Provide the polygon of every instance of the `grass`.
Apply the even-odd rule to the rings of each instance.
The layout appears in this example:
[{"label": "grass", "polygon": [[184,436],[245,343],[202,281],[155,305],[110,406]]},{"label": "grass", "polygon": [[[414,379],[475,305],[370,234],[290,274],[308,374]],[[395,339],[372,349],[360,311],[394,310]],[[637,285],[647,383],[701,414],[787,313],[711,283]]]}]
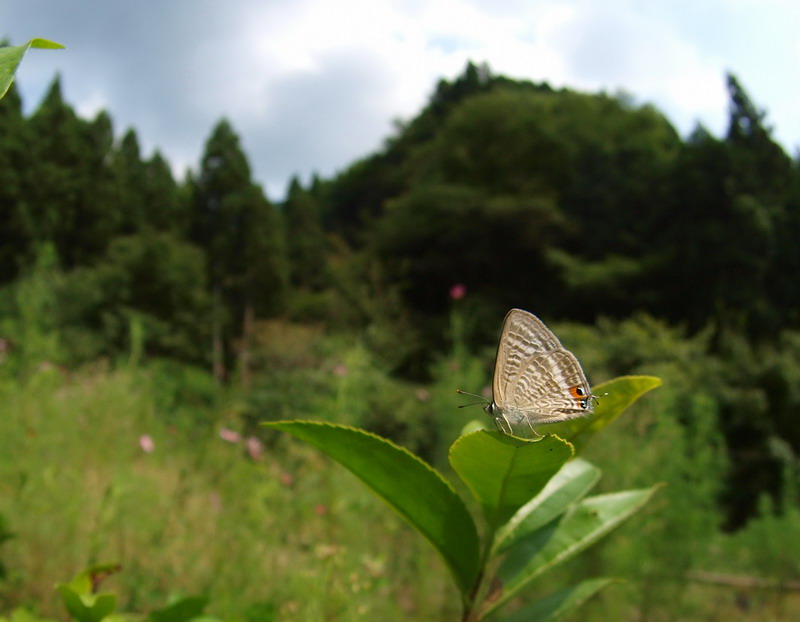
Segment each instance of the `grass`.
[{"label": "grass", "polygon": [[[251,391],[218,391],[204,371],[156,360],[142,367],[101,364],[71,372],[44,363],[24,377],[0,371],[0,513],[16,537],[0,545],[0,558],[8,572],[0,582],[0,616],[23,604],[45,616],[63,618],[63,610],[52,586],[93,563],[119,562],[123,569],[102,586],[118,594],[122,611],[146,612],[164,605],[172,595],[208,594],[208,613],[230,621],[309,620],[457,620],[459,599],[444,567],[431,548],[356,479],[317,452],[282,435],[261,431],[257,421],[293,417],[328,420],[377,427],[442,467],[448,446],[470,419],[485,416],[478,408],[461,410],[455,388],[479,392],[488,379],[491,353],[477,358],[460,353],[435,363],[434,382],[424,387],[402,383],[381,372],[367,349],[317,329],[266,325]],[[605,541],[543,580],[539,595],[594,575],[616,575],[628,580],[607,590],[580,612],[580,620],[790,620],[800,609],[795,596],[764,587],[744,589],[695,580],[698,571],[797,581],[800,520],[796,504],[770,509],[738,534],[722,534],[716,499],[726,458],[719,448],[713,401],[693,384],[698,357],[689,344],[662,344],[657,358],[638,370],[663,376],[665,385],[597,438],[586,456],[605,471],[600,485],[608,490],[652,485],[659,480],[669,484],[646,510]],[[618,372],[608,362],[609,352],[633,353],[636,338],[651,348],[652,340],[619,330],[621,342],[575,327],[563,327],[564,344],[579,352],[597,382]],[[259,438],[265,448],[259,460],[252,459],[243,445],[219,438],[222,427]],[[142,434],[151,437],[155,450],[148,454],[139,446]]]},{"label": "grass", "polygon": [[[30,603],[43,615],[61,615],[61,608],[52,587],[91,563],[121,562],[123,571],[104,586],[119,593],[123,610],[144,611],[163,605],[172,594],[210,594],[209,612],[227,620],[247,619],[248,611],[274,611],[296,620],[435,619],[452,617],[456,601],[444,570],[435,554],[354,478],[313,451],[280,437],[271,437],[262,461],[253,461],[239,444],[227,443],[218,437],[219,425],[189,432],[163,421],[170,418],[156,408],[152,378],[146,370],[97,371],[69,376],[51,368],[36,372],[23,387],[6,380],[0,392],[0,508],[15,536],[1,551],[10,575],[0,586],[4,610]],[[138,444],[142,433],[154,439],[155,451],[146,454]]]}]

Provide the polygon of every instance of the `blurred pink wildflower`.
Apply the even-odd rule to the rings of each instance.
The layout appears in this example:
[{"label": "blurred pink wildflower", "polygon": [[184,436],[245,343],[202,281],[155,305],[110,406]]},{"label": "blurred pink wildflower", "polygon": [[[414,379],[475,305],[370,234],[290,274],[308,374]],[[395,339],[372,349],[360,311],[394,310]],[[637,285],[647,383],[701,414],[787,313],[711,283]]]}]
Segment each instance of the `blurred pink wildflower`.
[{"label": "blurred pink wildflower", "polygon": [[248,453],[252,460],[256,461],[260,461],[262,457],[263,451],[263,445],[261,441],[257,438],[253,436],[249,436],[246,440],[246,448]]},{"label": "blurred pink wildflower", "polygon": [[465,284],[457,283],[452,286],[449,291],[449,297],[453,300],[460,300],[464,298],[466,294],[467,290]]},{"label": "blurred pink wildflower", "polygon": [[151,436],[144,434],[139,437],[139,445],[142,451],[146,453],[152,453],[155,448],[155,444]]},{"label": "blurred pink wildflower", "polygon": [[241,442],[241,435],[234,431],[227,428],[220,428],[219,435],[222,440],[235,444]]}]

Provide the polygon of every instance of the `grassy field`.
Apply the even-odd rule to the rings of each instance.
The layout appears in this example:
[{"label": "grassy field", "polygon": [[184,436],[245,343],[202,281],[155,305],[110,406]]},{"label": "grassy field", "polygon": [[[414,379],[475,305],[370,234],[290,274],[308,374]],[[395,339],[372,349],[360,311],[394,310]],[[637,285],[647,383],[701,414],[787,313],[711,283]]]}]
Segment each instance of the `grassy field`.
[{"label": "grassy field", "polygon": [[[262,369],[250,391],[217,390],[205,372],[155,360],[145,366],[99,364],[72,372],[44,363],[24,376],[0,376],[0,511],[14,537],[0,547],[6,575],[0,582],[0,615],[19,605],[60,620],[65,616],[53,586],[94,563],[118,562],[123,568],[102,586],[118,594],[122,611],[148,612],[177,595],[208,594],[208,613],[225,620],[456,620],[459,614],[458,596],[444,567],[431,548],[351,475],[315,451],[282,435],[259,430],[258,421],[291,417],[329,420],[364,425],[394,437],[442,467],[448,447],[465,423],[482,412],[457,409],[456,387],[478,390],[487,377],[491,357],[452,356],[437,362],[433,384],[411,386],[385,376],[362,346],[296,327],[285,327],[294,347],[279,343],[261,349]],[[790,620],[800,612],[797,598],[762,581],[797,579],[800,554],[800,518],[796,509],[764,508],[763,516],[735,535],[722,534],[716,500],[726,459],[715,430],[714,405],[691,387],[690,350],[681,355],[649,361],[649,371],[665,377],[665,385],[603,434],[585,456],[605,471],[599,491],[667,483],[648,507],[605,541],[541,581],[541,594],[592,575],[618,576],[628,580],[609,588],[581,611],[580,620]],[[597,347],[581,327],[564,327],[560,334],[583,342],[589,369],[608,369],[603,357],[615,344]],[[749,585],[711,581],[720,574],[758,579]]]},{"label": "grassy field", "polygon": [[[0,585],[3,610],[26,604],[48,616],[62,613],[53,585],[92,563],[119,562],[123,570],[103,586],[119,593],[123,610],[146,611],[165,604],[171,595],[208,594],[212,600],[208,611],[225,619],[250,619],[274,610],[277,619],[317,620],[384,619],[446,619],[454,616],[459,606],[443,566],[433,552],[356,479],[314,451],[275,434],[262,434],[263,454],[254,460],[242,442],[223,441],[219,431],[244,428],[233,400],[195,410],[194,424],[190,412],[162,411],[153,370],[124,369],[113,371],[95,368],[71,375],[46,365],[22,385],[6,380],[0,394],[0,510],[14,536],[0,551],[9,575]],[[142,435],[152,439],[152,452],[141,449]]]}]

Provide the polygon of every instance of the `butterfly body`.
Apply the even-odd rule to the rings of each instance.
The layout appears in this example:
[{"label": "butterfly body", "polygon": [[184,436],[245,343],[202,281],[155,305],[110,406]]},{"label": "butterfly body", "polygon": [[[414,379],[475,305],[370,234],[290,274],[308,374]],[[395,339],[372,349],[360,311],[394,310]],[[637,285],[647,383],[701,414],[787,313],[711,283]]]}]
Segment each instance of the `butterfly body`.
[{"label": "butterfly body", "polygon": [[493,400],[484,407],[501,431],[512,433],[514,427],[525,423],[535,432],[534,425],[557,422],[583,416],[592,412],[594,398],[585,375],[575,356],[563,347],[555,335],[534,314],[518,309],[512,309],[505,318],[497,352],[493,382]]}]

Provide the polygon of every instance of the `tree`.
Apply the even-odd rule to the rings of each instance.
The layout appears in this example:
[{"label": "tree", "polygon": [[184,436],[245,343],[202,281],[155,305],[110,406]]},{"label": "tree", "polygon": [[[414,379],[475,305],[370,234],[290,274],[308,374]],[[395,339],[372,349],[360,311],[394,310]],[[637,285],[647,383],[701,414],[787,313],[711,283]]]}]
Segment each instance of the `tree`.
[{"label": "tree", "polygon": [[186,206],[187,202],[181,194],[179,187],[176,183],[169,164],[157,150],[151,158],[144,162],[145,181],[142,190],[142,199],[145,207],[146,221],[152,228],[158,231],[169,231],[181,236],[187,235],[189,226]]},{"label": "tree", "polygon": [[286,238],[292,285],[318,289],[325,281],[325,237],[322,227],[318,202],[311,193],[303,189],[297,178],[292,178],[284,210],[286,225]]},{"label": "tree", "polygon": [[135,131],[131,129],[126,132],[116,151],[113,166],[118,186],[117,207],[120,213],[120,233],[127,235],[142,231],[148,225],[142,193],[146,179],[145,167],[141,159],[138,139]]},{"label": "tree", "polygon": [[242,207],[243,221],[241,251],[241,264],[237,270],[240,280],[238,296],[242,299],[240,313],[242,318],[241,337],[239,356],[242,386],[250,387],[250,353],[253,329],[257,314],[271,315],[281,311],[289,276],[283,224],[277,211],[266,199],[262,187],[253,184]]},{"label": "tree", "polygon": [[110,117],[105,113],[100,113],[92,123],[80,120],[62,98],[60,81],[56,78],[42,103],[30,120],[32,163],[26,170],[26,194],[24,220],[29,238],[36,243],[51,241],[55,244],[61,265],[67,269],[90,262],[100,256],[119,228],[119,213],[114,205],[115,185],[111,169],[113,136]]},{"label": "tree", "polygon": [[766,113],[758,109],[734,75],[727,74],[727,83],[730,99],[729,123],[726,141],[731,148],[732,180],[738,193],[754,195],[769,203],[782,201],[788,191],[792,178],[792,163],[779,145],[771,138],[772,129],[764,124]]},{"label": "tree", "polygon": [[143,346],[148,355],[165,356],[196,362],[207,361],[207,350],[202,345],[208,336],[207,321],[210,304],[207,288],[204,258],[200,249],[170,234],[149,231],[134,235],[117,237],[94,266],[77,268],[68,274],[58,292],[58,312],[61,331],[66,348],[76,363],[103,355],[117,355],[130,352],[132,322],[138,322],[144,331]]},{"label": "tree", "polygon": [[31,240],[25,217],[24,196],[24,171],[29,162],[29,139],[22,113],[21,100],[13,84],[0,104],[0,222],[4,223],[0,229],[0,284],[8,283],[17,278],[26,259],[32,259]]},{"label": "tree", "polygon": [[[221,120],[215,127],[206,144],[198,178],[190,181],[194,192],[192,224],[193,241],[206,250],[213,304],[212,321],[213,368],[215,377],[220,382],[224,380],[233,356],[232,342],[237,335],[233,318],[241,315],[245,327],[250,325],[250,316],[258,307],[275,309],[279,304],[285,280],[285,268],[281,267],[285,261],[282,234],[261,189],[255,186],[250,178],[250,167],[240,147],[238,137],[226,120]],[[256,293],[258,285],[269,281],[272,288]]]},{"label": "tree", "polygon": [[[619,315],[644,302],[639,293],[652,292],[655,285],[648,282],[656,237],[667,218],[669,174],[681,141],[666,119],[650,107],[632,108],[622,99],[537,88],[524,85],[503,84],[465,100],[453,108],[432,139],[417,146],[400,166],[409,187],[399,197],[386,201],[384,212],[373,228],[377,252],[395,277],[405,282],[407,299],[420,315],[443,310],[447,298],[441,294],[454,283],[467,283],[475,299],[502,308],[526,304],[545,315],[556,314],[586,321],[601,313]],[[578,302],[590,298],[591,305]]]}]

